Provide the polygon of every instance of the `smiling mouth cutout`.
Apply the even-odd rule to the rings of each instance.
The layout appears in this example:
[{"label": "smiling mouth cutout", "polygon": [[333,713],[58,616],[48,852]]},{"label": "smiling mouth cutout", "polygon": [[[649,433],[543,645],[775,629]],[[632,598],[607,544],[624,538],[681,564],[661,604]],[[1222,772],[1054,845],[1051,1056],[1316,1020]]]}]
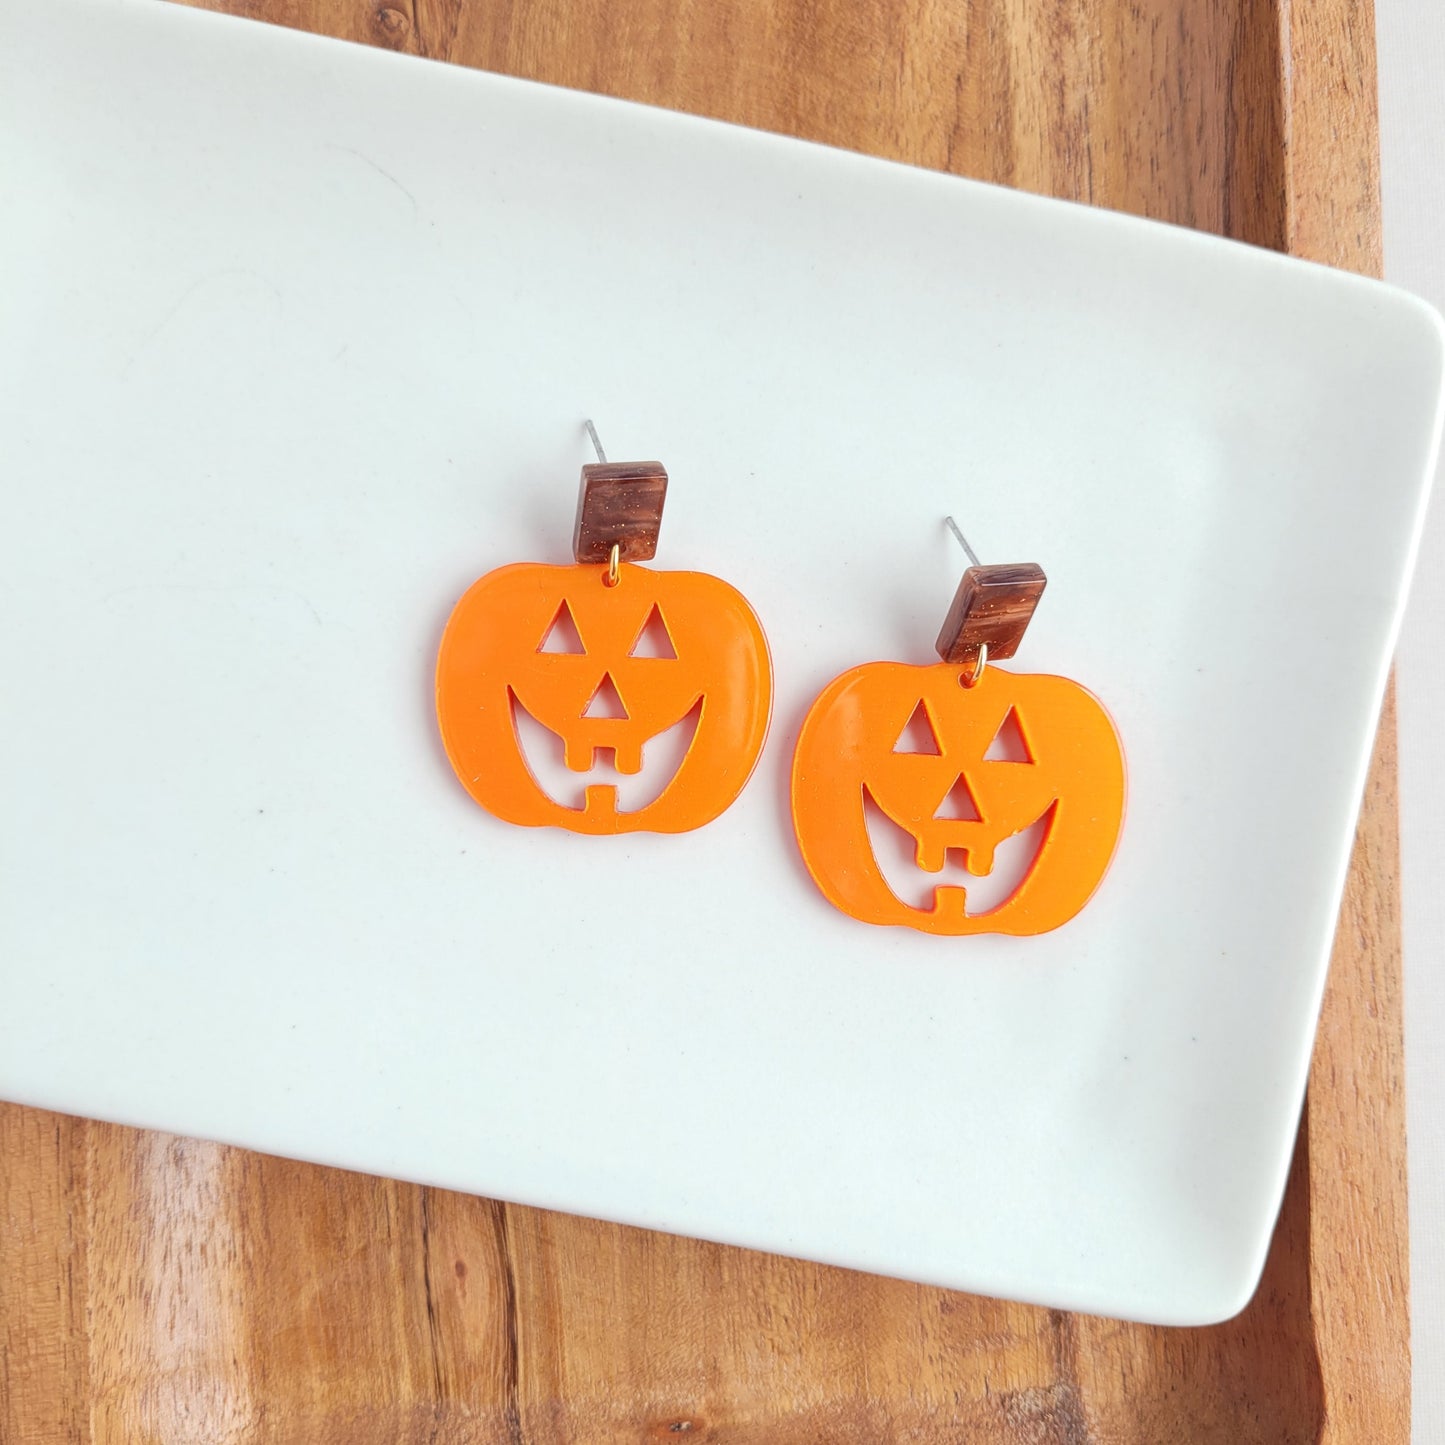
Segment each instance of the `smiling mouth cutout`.
[{"label": "smiling mouth cutout", "polygon": [[[513,728],[522,759],[538,788],[556,805],[575,812],[633,813],[651,806],[675,778],[694,739],[702,707],[700,697],[678,721],[646,740],[639,752],[634,734],[628,737],[624,754],[640,765],[628,773],[618,767],[619,749],[602,742],[588,749],[573,749],[570,764],[565,739],[534,716],[509,688]],[[589,715],[598,721],[614,720],[624,727],[634,727],[621,711],[609,720],[606,714],[593,709]],[[584,767],[575,766],[579,751],[588,756]]]},{"label": "smiling mouth cutout", "polygon": [[896,899],[910,909],[947,915],[977,917],[998,910],[1018,892],[1036,864],[1052,824],[1058,802],[1051,803],[1042,815],[1031,824],[995,844],[990,867],[978,875],[967,866],[974,861],[973,852],[963,845],[944,847],[941,868],[929,871],[922,864],[923,849],[915,835],[889,818],[865,785],[863,789],[864,824],[878,871]]}]

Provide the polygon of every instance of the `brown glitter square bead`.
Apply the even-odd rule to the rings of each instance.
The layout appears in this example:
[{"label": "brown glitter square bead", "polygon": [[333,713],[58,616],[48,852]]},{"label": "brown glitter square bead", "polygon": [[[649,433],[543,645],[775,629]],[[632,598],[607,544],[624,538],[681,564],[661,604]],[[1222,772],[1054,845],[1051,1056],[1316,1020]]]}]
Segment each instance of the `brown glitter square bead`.
[{"label": "brown glitter square bead", "polygon": [[1046,576],[1038,564],[973,565],[964,574],[937,640],[937,651],[946,663],[961,665],[977,663],[982,645],[986,645],[989,661],[1008,659],[1016,652],[1046,584]]},{"label": "brown glitter square bead", "polygon": [[609,562],[612,546],[618,546],[620,562],[649,561],[656,553],[668,477],[660,461],[592,463],[583,466],[574,534],[574,559],[580,564]]}]

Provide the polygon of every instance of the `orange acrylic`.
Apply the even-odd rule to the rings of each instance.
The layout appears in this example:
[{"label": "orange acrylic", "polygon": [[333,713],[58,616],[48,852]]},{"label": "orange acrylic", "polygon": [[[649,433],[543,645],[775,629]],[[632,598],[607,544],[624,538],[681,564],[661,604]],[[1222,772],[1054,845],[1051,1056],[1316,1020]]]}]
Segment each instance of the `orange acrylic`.
[{"label": "orange acrylic", "polygon": [[[771,663],[761,624],[741,593],[715,576],[621,563],[613,575],[607,565],[518,564],[502,567],[479,579],[459,601],[445,628],[437,663],[436,706],[443,743],[456,775],[473,798],[498,818],[524,826],[555,826],[585,834],[691,831],[715,819],[735,800],[754,768],[766,737],[771,709]],[[614,785],[588,785],[581,807],[568,807],[550,797],[529,768],[516,728],[519,707],[556,736],[570,771],[587,772],[599,756],[610,756],[621,775],[639,772],[647,742],[695,713],[695,732],[676,772],[655,800],[633,812],[619,809]],[[651,630],[666,639],[661,655],[641,655],[640,641]],[[568,647],[553,651],[548,640],[559,630],[567,633]]]},{"label": "orange acrylic", "polygon": [[[1113,857],[1123,821],[1126,785],[1123,751],[1114,723],[1098,699],[1071,679],[987,667],[969,687],[958,666],[877,662],[855,668],[834,680],[816,700],[803,723],[793,762],[791,797],[794,828],[806,865],[821,891],[838,909],[866,923],[903,926],[934,934],[1037,934],[1056,928],[1080,912],[1100,884]],[[934,887],[931,907],[916,907],[899,898],[877,865],[864,814],[870,805],[910,838],[917,869],[938,874],[951,850],[968,876],[989,875],[999,845],[1031,828],[1041,839],[1016,889],[985,911],[969,911],[967,884]],[[990,757],[991,747],[1006,729],[1021,742],[1013,757]],[[910,728],[922,730],[924,741],[901,745]]]}]

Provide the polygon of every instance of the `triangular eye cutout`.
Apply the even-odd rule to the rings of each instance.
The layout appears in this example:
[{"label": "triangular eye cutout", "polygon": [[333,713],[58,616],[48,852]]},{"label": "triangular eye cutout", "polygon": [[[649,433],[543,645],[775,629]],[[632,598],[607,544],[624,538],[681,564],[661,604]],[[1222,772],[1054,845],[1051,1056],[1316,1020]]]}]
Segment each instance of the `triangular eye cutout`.
[{"label": "triangular eye cutout", "polygon": [[920,699],[894,745],[893,752],[903,754],[920,754],[940,756],[942,751],[936,733],[924,702]]},{"label": "triangular eye cutout", "polygon": [[677,655],[667,628],[658,607],[654,603],[628,655],[632,657],[676,660]]},{"label": "triangular eye cutout", "polygon": [[539,653],[564,654],[584,654],[585,650],[568,605],[565,600],[560,605],[547,631],[537,649]]},{"label": "triangular eye cutout", "polygon": [[596,719],[625,719],[629,716],[616,687],[609,673],[605,673],[582,714],[583,718]]},{"label": "triangular eye cutout", "polygon": [[1020,763],[1032,763],[1034,759],[1028,747],[1015,709],[1011,706],[984,755],[984,761],[1004,761]]},{"label": "triangular eye cutout", "polygon": [[932,815],[937,820],[980,821],[980,815],[973,795],[963,775],[959,775]]}]

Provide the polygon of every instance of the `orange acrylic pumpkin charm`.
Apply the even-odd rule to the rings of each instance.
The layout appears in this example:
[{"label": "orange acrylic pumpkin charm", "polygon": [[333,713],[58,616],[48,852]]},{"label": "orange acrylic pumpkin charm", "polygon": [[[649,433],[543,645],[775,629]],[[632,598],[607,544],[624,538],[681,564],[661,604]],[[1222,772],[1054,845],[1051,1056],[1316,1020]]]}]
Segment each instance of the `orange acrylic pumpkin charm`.
[{"label": "orange acrylic pumpkin charm", "polygon": [[[593,834],[688,831],[712,821],[734,801],[754,768],[768,731],[772,670],[764,633],[748,602],[729,584],[703,573],[655,571],[632,563],[654,555],[668,477],[658,462],[584,466],[573,552],[578,565],[513,564],[484,575],[460,599],[445,628],[437,662],[436,705],[444,747],[459,779],[476,802],[506,822]],[[670,754],[644,780],[644,754],[664,747]],[[543,786],[547,776],[561,778],[559,787]],[[591,781],[601,771],[611,781]]]},{"label": "orange acrylic pumpkin charm", "polygon": [[[943,663],[919,666],[895,662],[866,663],[836,678],[815,701],[802,726],[793,762],[791,796],[794,827],[806,865],[821,891],[838,909],[862,921],[945,935],[1042,933],[1064,924],[1085,906],[1110,866],[1122,824],[1125,798],[1124,754],[1114,724],[1097,697],[1066,677],[1009,672],[991,665],[991,658],[1012,656],[1044,587],[1044,573],[1030,565],[969,568],[937,643]],[[950,855],[961,864],[957,883],[938,880]]]}]

